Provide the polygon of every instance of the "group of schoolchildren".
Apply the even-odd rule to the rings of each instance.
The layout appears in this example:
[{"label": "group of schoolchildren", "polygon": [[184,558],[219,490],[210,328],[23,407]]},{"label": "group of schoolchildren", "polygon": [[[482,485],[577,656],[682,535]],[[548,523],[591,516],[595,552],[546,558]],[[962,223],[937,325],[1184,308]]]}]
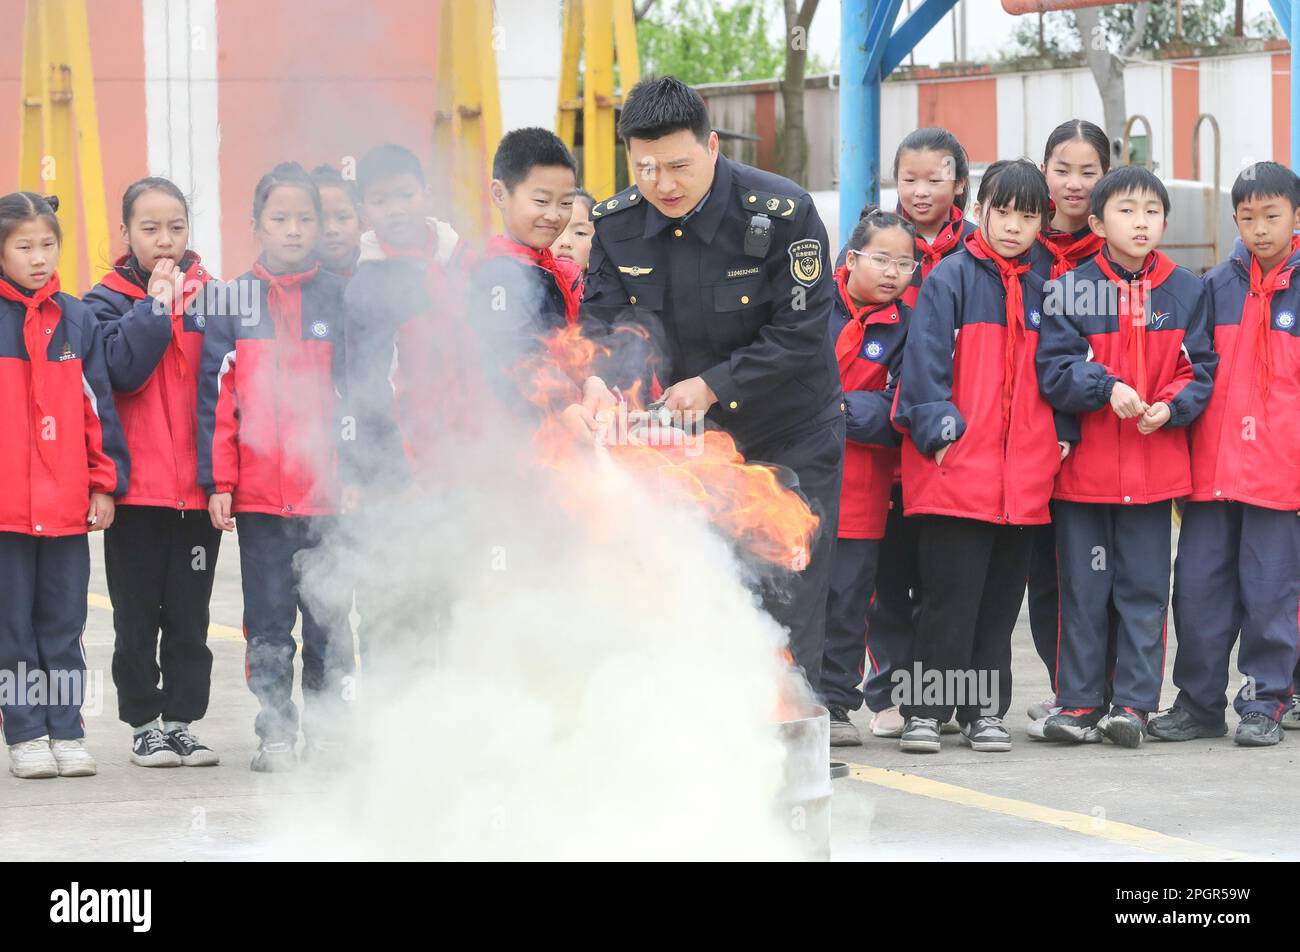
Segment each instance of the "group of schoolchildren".
[{"label": "group of schoolchildren", "polygon": [[[834,275],[839,291],[832,329],[846,398],[848,429],[841,516],[829,602],[823,681],[835,745],[863,742],[847,713],[867,702],[872,735],[898,739],[902,751],[933,754],[950,731],[976,751],[1010,751],[1011,636],[1028,588],[1031,630],[1053,694],[1029,710],[1031,740],[1138,747],[1146,736],[1170,742],[1224,736],[1230,653],[1236,644],[1243,683],[1235,698],[1237,745],[1270,747],[1300,722],[1295,686],[1300,640],[1300,298],[1290,281],[1300,259],[1300,180],[1284,166],[1264,161],[1243,170],[1230,193],[1240,237],[1229,259],[1199,278],[1160,252],[1171,203],[1161,179],[1139,165],[1110,168],[1111,146],[1100,127],[1073,119],[1051,132],[1040,166],[1026,160],[995,162],[984,171],[971,207],[967,155],[955,137],[943,129],[920,129],[905,137],[894,160],[899,210],[864,209]],[[1172,676],[1178,692],[1171,709],[1158,714],[1164,675],[1173,519],[1181,519],[1171,597],[1178,645]]]},{"label": "group of schoolchildren", "polygon": [[[285,771],[305,760],[326,768],[340,765],[348,724],[346,681],[356,670],[351,615],[354,594],[363,625],[363,667],[368,664],[367,639],[377,642],[375,656],[400,665],[396,617],[385,616],[379,578],[347,580],[319,556],[341,523],[394,504],[433,469],[425,445],[429,400],[449,396],[458,360],[443,353],[476,302],[449,306],[450,296],[472,294],[484,270],[524,288],[548,288],[559,324],[575,321],[592,240],[591,197],[577,188],[576,162],[558,137],[538,128],[507,134],[496,153],[491,196],[505,227],[484,249],[467,249],[449,225],[430,216],[430,192],[418,157],[400,145],[379,145],[358,162],[355,182],[326,165],[309,173],[296,162],[281,163],[254,187],[251,224],[259,252],[249,271],[226,283],[209,274],[190,243],[190,209],[182,191],[164,177],[139,179],[122,196],[121,237],[127,251],[81,300],[60,289],[58,198],[20,191],[0,198],[0,592],[0,672],[9,672],[0,708],[11,773],[20,778],[93,776],[98,766],[84,742],[85,654],[90,531],[104,531],[104,559],[115,633],[112,672],[121,719],[132,728],[130,763],[144,767],[215,766],[220,756],[191,729],[208,711],[213,656],[206,645],[210,601],[222,534],[238,526],[247,683],[259,702],[254,771]],[[303,717],[292,702],[295,622],[301,611]]]}]

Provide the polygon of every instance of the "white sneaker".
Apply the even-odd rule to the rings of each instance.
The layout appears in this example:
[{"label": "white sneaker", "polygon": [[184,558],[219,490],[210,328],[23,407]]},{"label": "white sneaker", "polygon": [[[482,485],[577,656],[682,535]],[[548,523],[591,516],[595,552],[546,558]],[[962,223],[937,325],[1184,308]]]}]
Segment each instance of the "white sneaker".
[{"label": "white sneaker", "polygon": [[1052,714],[1059,712],[1060,708],[1057,704],[1055,695],[1050,695],[1042,700],[1033,704],[1028,708],[1027,713],[1031,721],[1039,721],[1044,719]]},{"label": "white sneaker", "polygon": [[83,739],[58,739],[51,742],[50,747],[54,758],[57,763],[58,775],[64,777],[79,777],[92,776],[97,773],[97,762],[85,747]]},{"label": "white sneaker", "polygon": [[9,746],[10,771],[13,776],[22,779],[38,779],[53,778],[59,776],[59,766],[51,750],[48,737],[42,737]]},{"label": "white sneaker", "polygon": [[874,713],[870,722],[870,731],[875,737],[892,738],[900,737],[904,730],[905,722],[898,706],[892,706],[884,710]]}]

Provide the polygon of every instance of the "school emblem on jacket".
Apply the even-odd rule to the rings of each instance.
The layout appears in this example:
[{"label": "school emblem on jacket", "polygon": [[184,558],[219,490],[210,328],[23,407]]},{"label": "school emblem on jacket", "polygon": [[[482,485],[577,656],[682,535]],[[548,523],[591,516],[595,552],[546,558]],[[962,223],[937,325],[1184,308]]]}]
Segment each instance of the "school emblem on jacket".
[{"label": "school emblem on jacket", "polygon": [[820,241],[816,239],[804,239],[791,244],[788,249],[791,265],[791,274],[795,281],[810,288],[821,276],[822,270]]},{"label": "school emblem on jacket", "polygon": [[195,327],[201,330],[205,328],[206,322],[205,316],[201,315],[195,315],[193,319]]},{"label": "school emblem on jacket", "polygon": [[1163,322],[1169,318],[1171,312],[1153,312],[1150,321],[1150,325],[1152,329],[1160,329]]},{"label": "school emblem on jacket", "polygon": [[1040,311],[1036,309],[1032,309],[1029,315],[1029,323],[1036,328],[1040,328],[1042,319]]},{"label": "school emblem on jacket", "polygon": [[311,326],[311,332],[318,338],[324,338],[328,333],[329,329],[327,323],[323,321],[315,321]]},{"label": "school emblem on jacket", "polygon": [[1282,311],[1276,317],[1276,323],[1279,328],[1285,330],[1290,330],[1295,324],[1296,319],[1294,313],[1290,311]]},{"label": "school emblem on jacket", "polygon": [[58,361],[67,361],[75,358],[75,355],[70,345],[71,344],[65,341],[58,357]]},{"label": "school emblem on jacket", "polygon": [[877,340],[871,340],[866,346],[865,353],[868,358],[873,360],[877,360],[882,356],[884,349],[882,344]]}]

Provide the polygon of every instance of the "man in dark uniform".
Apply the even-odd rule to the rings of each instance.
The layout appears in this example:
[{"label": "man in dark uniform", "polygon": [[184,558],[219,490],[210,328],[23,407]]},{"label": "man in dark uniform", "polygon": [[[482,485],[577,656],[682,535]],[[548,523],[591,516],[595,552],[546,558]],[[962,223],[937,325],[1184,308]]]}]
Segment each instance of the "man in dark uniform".
[{"label": "man in dark uniform", "polygon": [[697,92],[671,76],[639,82],[626,97],[618,127],[634,165],[634,186],[592,208],[595,233],[581,314],[609,325],[630,319],[652,327],[665,352],[658,372],[667,409],[690,416],[701,414],[731,434],[747,460],[783,465],[797,473],[800,489],[822,521],[810,553],[792,553],[792,568],[805,567],[786,582],[784,593],[764,590],[765,608],[790,631],[790,649],[814,690],[819,689],[830,562],[836,537],[845,432],[842,389],[828,324],[835,292],[825,229],[807,192],[787,179],[721,157],[704,102]]}]

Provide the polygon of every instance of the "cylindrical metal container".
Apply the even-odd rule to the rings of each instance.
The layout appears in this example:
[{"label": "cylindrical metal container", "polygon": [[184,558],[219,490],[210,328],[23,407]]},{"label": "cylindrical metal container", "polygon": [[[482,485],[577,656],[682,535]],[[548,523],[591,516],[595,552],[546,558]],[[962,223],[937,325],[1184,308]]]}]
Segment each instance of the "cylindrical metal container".
[{"label": "cylindrical metal container", "polygon": [[829,713],[825,707],[816,706],[807,710],[804,717],[779,722],[778,729],[786,750],[783,785],[779,795],[776,808],[782,821],[799,844],[807,860],[825,861],[830,859],[830,830],[832,790],[830,768]]}]

